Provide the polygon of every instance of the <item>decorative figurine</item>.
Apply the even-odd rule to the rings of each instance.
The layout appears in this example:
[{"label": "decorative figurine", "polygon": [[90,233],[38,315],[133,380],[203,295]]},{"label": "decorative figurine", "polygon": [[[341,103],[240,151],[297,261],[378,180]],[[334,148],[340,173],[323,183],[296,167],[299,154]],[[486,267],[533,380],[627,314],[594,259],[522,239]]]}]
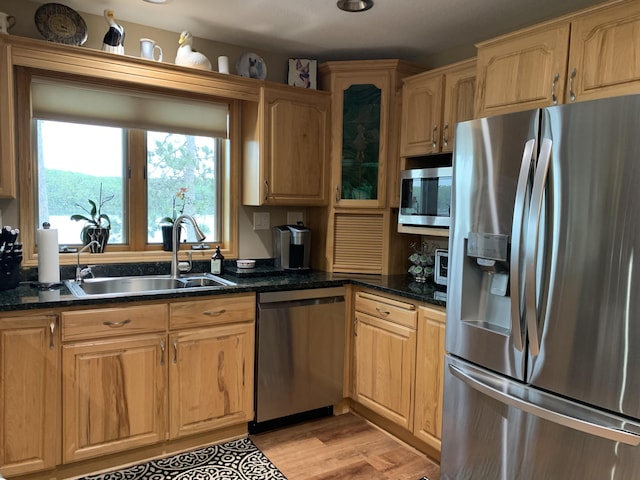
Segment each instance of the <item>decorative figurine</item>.
[{"label": "decorative figurine", "polygon": [[193,39],[192,34],[188,31],[183,31],[181,34],[178,42],[179,46],[176,56],[175,63],[177,65],[190,67],[203,70],[212,70],[212,66],[210,61],[205,55],[192,49],[192,45]]},{"label": "decorative figurine", "polygon": [[102,50],[113,53],[124,55],[124,46],[125,32],[122,26],[116,23],[113,10],[109,9],[104,9],[104,16],[109,25],[109,28],[104,37],[103,41]]}]

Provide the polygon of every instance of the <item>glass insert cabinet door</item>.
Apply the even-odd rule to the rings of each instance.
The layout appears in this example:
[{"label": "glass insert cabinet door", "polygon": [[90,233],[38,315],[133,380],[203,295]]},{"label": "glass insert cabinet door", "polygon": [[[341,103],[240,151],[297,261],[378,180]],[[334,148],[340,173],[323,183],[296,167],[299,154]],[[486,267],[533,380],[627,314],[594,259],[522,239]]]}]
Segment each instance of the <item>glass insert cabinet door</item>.
[{"label": "glass insert cabinet door", "polygon": [[340,142],[335,142],[340,148],[339,156],[341,165],[334,165],[335,204],[341,206],[364,207],[384,207],[386,199],[386,181],[389,106],[387,77],[380,80],[375,79],[356,82],[344,80],[340,89],[343,100],[336,102],[342,108],[341,119]]}]

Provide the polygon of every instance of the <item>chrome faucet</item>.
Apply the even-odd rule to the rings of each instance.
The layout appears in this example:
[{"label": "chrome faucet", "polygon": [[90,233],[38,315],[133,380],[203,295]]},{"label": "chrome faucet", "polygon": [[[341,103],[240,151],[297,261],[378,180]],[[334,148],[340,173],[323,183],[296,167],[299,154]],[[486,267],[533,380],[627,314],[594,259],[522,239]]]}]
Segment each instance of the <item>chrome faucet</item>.
[{"label": "chrome faucet", "polygon": [[[183,214],[178,216],[174,222],[172,232],[172,252],[171,275],[173,277],[179,277],[180,273],[178,258],[179,243],[178,238],[178,229],[180,227],[183,220],[189,220],[192,224],[198,241],[201,242],[206,238],[206,236],[199,227],[195,219],[191,215]],[[189,261],[189,267],[191,264],[191,257]]]},{"label": "chrome faucet", "polygon": [[93,275],[89,266],[85,269],[80,269],[80,254],[85,251],[93,245],[99,246],[101,244],[96,240],[92,240],[87,244],[80,249],[77,253],[77,262],[75,274],[75,283],[82,283],[84,277],[90,274]]}]

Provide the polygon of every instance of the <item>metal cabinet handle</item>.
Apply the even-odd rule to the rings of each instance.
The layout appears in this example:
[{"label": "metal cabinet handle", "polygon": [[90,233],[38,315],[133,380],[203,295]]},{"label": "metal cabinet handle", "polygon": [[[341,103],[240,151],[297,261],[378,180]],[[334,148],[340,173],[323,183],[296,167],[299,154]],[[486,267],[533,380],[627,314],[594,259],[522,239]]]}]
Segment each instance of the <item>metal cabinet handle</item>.
[{"label": "metal cabinet handle", "polygon": [[336,195],[335,200],[337,204],[340,200],[340,188],[338,185],[336,188]]},{"label": "metal cabinet handle", "polygon": [[226,309],[220,309],[222,310],[212,311],[205,311],[204,310],[203,315],[208,316],[218,316],[226,312]]},{"label": "metal cabinet handle", "polygon": [[164,366],[165,362],[165,353],[166,347],[165,340],[163,340],[160,342],[161,354],[161,358],[160,365],[163,366]]},{"label": "metal cabinet handle", "polygon": [[577,73],[577,69],[574,67],[569,78],[569,97],[571,102],[574,102],[576,98],[575,93],[573,89],[573,80],[575,77]]},{"label": "metal cabinet handle", "polygon": [[552,83],[551,94],[552,104],[557,106],[558,102],[557,96],[555,92],[557,83],[559,79],[559,73],[556,72],[553,79]]},{"label": "metal cabinet handle", "polygon": [[55,321],[52,320],[49,325],[50,333],[50,338],[49,349],[53,350],[55,347],[54,339],[55,325]]},{"label": "metal cabinet handle", "polygon": [[437,148],[437,132],[438,126],[436,125],[434,125],[432,132],[432,146],[434,149]]},{"label": "metal cabinet handle", "polygon": [[103,325],[110,327],[115,328],[121,327],[127,324],[131,323],[131,319],[127,319],[120,322],[111,322],[107,321],[103,322]]},{"label": "metal cabinet handle", "polygon": [[265,201],[268,200],[269,192],[269,184],[268,180],[265,179],[264,183],[265,185],[265,194],[264,199]]},{"label": "metal cabinet handle", "polygon": [[449,125],[447,122],[444,126],[443,131],[443,144],[444,146],[448,146],[448,135]]},{"label": "metal cabinet handle", "polygon": [[376,307],[376,310],[380,315],[387,316],[392,312],[384,310],[383,311],[380,307]]},{"label": "metal cabinet handle", "polygon": [[173,341],[174,355],[173,360],[173,364],[177,364],[177,340],[175,340]]}]

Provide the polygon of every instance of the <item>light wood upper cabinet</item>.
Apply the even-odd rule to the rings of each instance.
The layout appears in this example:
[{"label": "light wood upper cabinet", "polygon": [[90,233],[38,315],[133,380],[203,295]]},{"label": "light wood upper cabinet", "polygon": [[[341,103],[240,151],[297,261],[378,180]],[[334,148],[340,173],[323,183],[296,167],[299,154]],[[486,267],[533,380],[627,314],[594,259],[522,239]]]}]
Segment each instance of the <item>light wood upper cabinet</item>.
[{"label": "light wood upper cabinet", "polygon": [[9,478],[54,467],[57,459],[58,435],[60,372],[58,366],[60,347],[58,320],[55,315],[39,314],[34,313],[27,316],[8,316],[0,318],[0,472]]},{"label": "light wood upper cabinet", "polygon": [[16,192],[15,145],[14,132],[14,94],[13,69],[11,57],[11,47],[0,38],[0,198],[15,198]]},{"label": "light wood upper cabinet", "polygon": [[565,102],[588,100],[598,98],[628,94],[640,93],[640,1],[630,1],[581,15],[571,21],[571,38],[568,69],[568,85]]},{"label": "light wood upper cabinet", "polygon": [[242,196],[244,205],[292,205],[315,206],[327,204],[327,193],[329,148],[330,96],[325,92],[292,87],[281,87],[271,86],[261,88],[261,95],[259,103],[245,102],[243,106],[243,185]]},{"label": "light wood upper cabinet", "polygon": [[478,45],[476,97],[476,116],[481,117],[553,105],[563,100],[568,56],[570,26],[569,22],[561,22],[530,29],[493,40]]},{"label": "light wood upper cabinet", "polygon": [[363,405],[400,426],[410,430],[413,422],[413,413],[414,391],[413,384],[416,356],[416,310],[412,304],[393,301],[380,296],[357,292],[355,304],[354,343],[354,399]]},{"label": "light wood upper cabinet", "polygon": [[476,63],[474,59],[409,77],[404,79],[403,94],[401,139],[400,153],[402,157],[420,156],[434,153],[451,152],[453,148],[454,129],[457,122],[472,119],[474,115],[474,106]]},{"label": "light wood upper cabinet", "polygon": [[441,447],[444,373],[445,338],[445,331],[446,313],[444,308],[435,306],[431,307],[420,307],[418,311],[417,345],[415,410],[413,433],[419,438],[439,452]]}]

